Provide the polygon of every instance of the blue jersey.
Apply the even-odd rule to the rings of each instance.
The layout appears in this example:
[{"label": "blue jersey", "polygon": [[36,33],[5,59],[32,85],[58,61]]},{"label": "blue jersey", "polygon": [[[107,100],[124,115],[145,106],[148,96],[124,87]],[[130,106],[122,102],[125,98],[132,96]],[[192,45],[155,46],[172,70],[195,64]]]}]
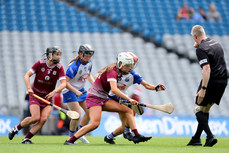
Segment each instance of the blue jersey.
[{"label": "blue jersey", "polygon": [[[92,61],[88,62],[87,64],[83,64],[79,59],[76,64],[76,61],[72,62],[68,67],[67,71],[66,72],[66,77],[67,75],[70,79],[71,78],[70,82],[69,82],[72,86],[78,90],[82,90],[80,89],[84,88],[86,81],[91,71],[92,67]],[[64,90],[63,88],[63,93],[65,93],[69,91],[66,87]]]},{"label": "blue jersey", "polygon": [[[133,70],[128,74],[126,75],[122,75],[122,77],[118,79],[117,86],[123,93],[127,94],[126,90],[132,85],[138,83],[136,84],[140,84],[143,80],[143,78],[137,73]],[[109,94],[110,96],[114,96],[114,95],[111,91]]]}]

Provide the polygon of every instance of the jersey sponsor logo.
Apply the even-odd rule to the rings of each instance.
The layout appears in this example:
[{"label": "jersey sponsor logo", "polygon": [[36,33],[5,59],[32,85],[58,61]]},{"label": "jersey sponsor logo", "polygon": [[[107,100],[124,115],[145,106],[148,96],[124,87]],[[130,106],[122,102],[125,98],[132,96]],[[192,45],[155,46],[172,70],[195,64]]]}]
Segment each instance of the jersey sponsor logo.
[{"label": "jersey sponsor logo", "polygon": [[45,80],[47,81],[51,78],[49,76],[45,76]]},{"label": "jersey sponsor logo", "polygon": [[[52,85],[52,82],[49,81],[44,81],[44,80],[38,80],[38,82],[43,84]],[[39,89],[36,89],[37,91],[39,91],[40,93],[45,93],[45,92],[41,92]],[[34,86],[33,88],[35,88]],[[34,89],[35,90],[35,89]]]},{"label": "jersey sponsor logo", "polygon": [[57,73],[57,71],[53,71],[53,75],[56,75]]},{"label": "jersey sponsor logo", "polygon": [[85,82],[89,75],[90,74],[84,74],[86,75],[82,75],[78,80],[79,81]]},{"label": "jersey sponsor logo", "polygon": [[45,70],[44,66],[42,69],[41,67],[41,71],[44,72]]},{"label": "jersey sponsor logo", "polygon": [[200,66],[201,65],[208,62],[207,59],[203,59],[199,61]]},{"label": "jersey sponsor logo", "polygon": [[82,70],[81,71],[80,69],[79,74],[82,74]]}]

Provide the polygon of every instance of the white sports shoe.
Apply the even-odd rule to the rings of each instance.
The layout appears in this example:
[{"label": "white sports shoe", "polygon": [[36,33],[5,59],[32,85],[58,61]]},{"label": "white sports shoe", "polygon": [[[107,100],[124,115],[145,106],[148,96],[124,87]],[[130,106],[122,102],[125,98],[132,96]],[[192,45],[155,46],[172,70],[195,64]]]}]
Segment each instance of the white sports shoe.
[{"label": "white sports shoe", "polygon": [[90,142],[85,138],[87,137],[83,136],[78,139],[80,140],[85,144],[89,144]]}]

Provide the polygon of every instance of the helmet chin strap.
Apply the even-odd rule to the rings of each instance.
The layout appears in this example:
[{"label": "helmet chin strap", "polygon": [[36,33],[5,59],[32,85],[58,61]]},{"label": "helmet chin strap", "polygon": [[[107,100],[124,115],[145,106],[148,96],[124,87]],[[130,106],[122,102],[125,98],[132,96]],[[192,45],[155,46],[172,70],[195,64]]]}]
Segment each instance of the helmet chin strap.
[{"label": "helmet chin strap", "polygon": [[130,71],[126,72],[121,71],[121,68],[120,70],[123,75],[126,75],[130,73]]},{"label": "helmet chin strap", "polygon": [[[120,69],[124,66],[121,64],[122,65],[118,64],[117,65],[118,69],[120,70],[121,74],[126,75],[130,73],[130,71],[126,72],[124,72]],[[119,67],[119,65],[120,65],[120,66]]]},{"label": "helmet chin strap", "polygon": [[59,59],[57,60],[53,59],[52,55],[52,53],[50,58],[48,55],[48,60],[52,61],[54,65],[55,64],[57,64],[61,61]]},{"label": "helmet chin strap", "polygon": [[130,73],[130,71],[126,72],[122,71],[120,67],[119,70],[120,71],[122,75],[126,75]]},{"label": "helmet chin strap", "polygon": [[59,60],[52,60],[54,64],[58,64],[59,62]]},{"label": "helmet chin strap", "polygon": [[84,64],[87,64],[88,62],[89,61],[85,61],[81,58],[83,57],[80,57],[80,61]]}]

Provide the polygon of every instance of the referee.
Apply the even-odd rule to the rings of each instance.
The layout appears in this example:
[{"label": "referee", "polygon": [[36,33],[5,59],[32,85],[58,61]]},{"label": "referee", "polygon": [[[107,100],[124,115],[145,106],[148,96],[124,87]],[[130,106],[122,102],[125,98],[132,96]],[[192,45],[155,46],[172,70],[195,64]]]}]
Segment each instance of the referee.
[{"label": "referee", "polygon": [[208,124],[209,116],[209,111],[211,107],[214,103],[218,105],[220,104],[220,101],[224,93],[225,89],[227,85],[229,74],[227,70],[223,50],[221,46],[218,42],[213,40],[210,38],[206,37],[205,31],[204,31],[203,27],[199,25],[195,25],[192,29],[191,34],[195,42],[194,46],[196,49],[196,53],[199,63],[199,64],[202,69],[202,79],[198,88],[196,96],[196,103],[194,111],[196,118],[198,122],[198,126],[195,134],[187,145],[196,146],[200,146],[202,145],[200,137],[204,130],[207,135],[206,141],[204,147],[211,147],[217,143],[217,139],[212,133],[210,129]]}]

